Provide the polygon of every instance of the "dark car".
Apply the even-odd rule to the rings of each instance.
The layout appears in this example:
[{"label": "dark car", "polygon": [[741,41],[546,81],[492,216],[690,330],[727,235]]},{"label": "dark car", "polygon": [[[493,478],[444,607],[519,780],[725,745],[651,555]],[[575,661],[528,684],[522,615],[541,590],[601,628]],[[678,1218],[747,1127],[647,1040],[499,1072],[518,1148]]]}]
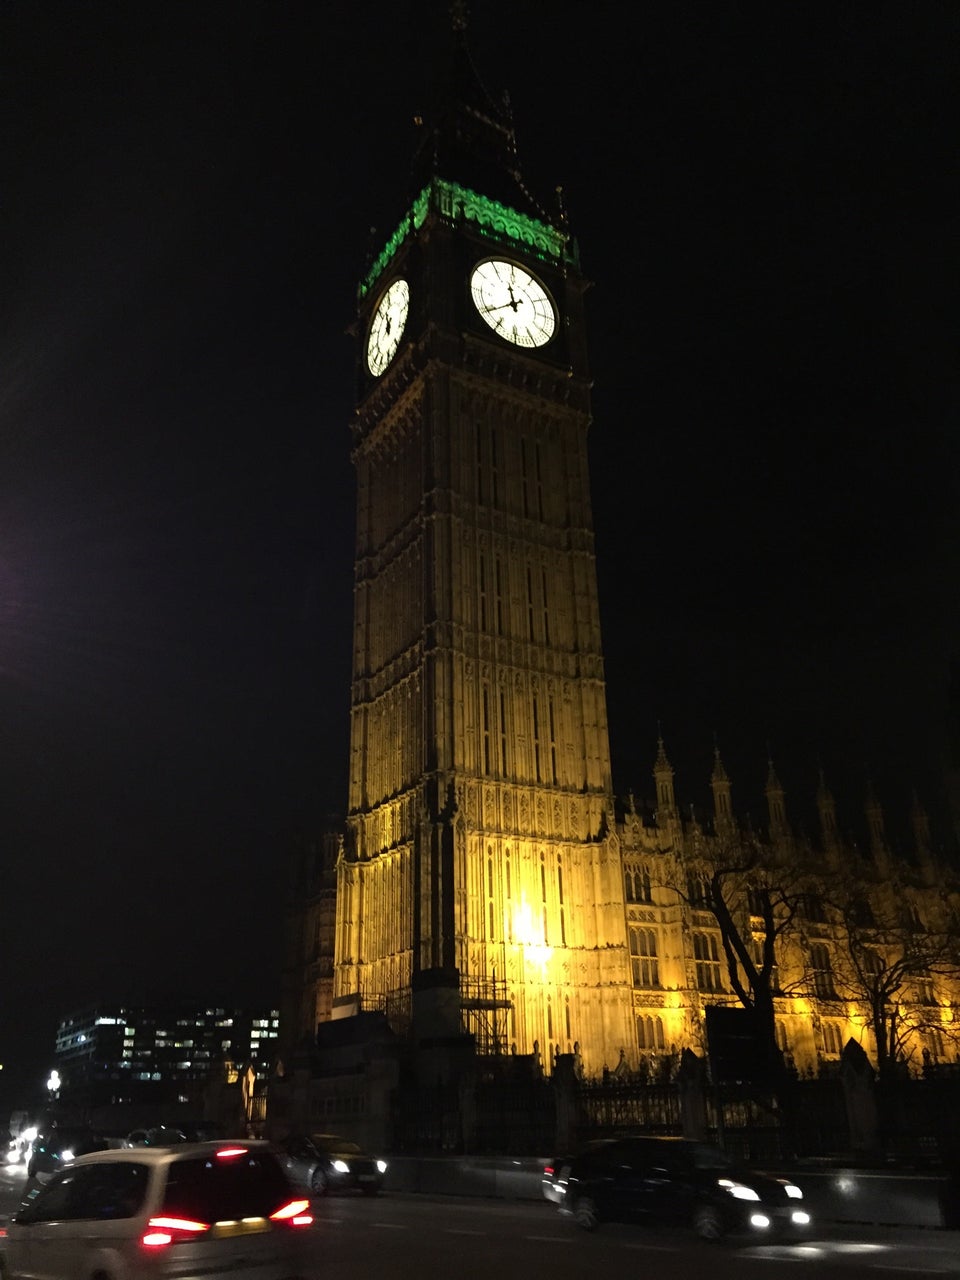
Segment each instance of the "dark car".
[{"label": "dark car", "polygon": [[676,1138],[629,1138],[611,1142],[575,1157],[571,1162],[560,1209],[588,1231],[594,1229],[603,1221],[643,1221],[689,1225],[704,1239],[718,1240],[729,1232],[743,1232],[759,1238],[801,1232],[810,1225],[810,1216],[802,1204],[802,1191],[791,1181],[736,1166],[723,1151],[712,1145]]},{"label": "dark car", "polygon": [[296,1184],[308,1188],[316,1195],[324,1195],[331,1191],[356,1190],[372,1196],[381,1191],[388,1162],[364,1152],[358,1144],[333,1134],[313,1134],[308,1135],[292,1135],[279,1144],[281,1159],[288,1177]]},{"label": "dark car", "polygon": [[178,1127],[160,1125],[155,1127],[134,1129],[123,1139],[123,1147],[128,1148],[144,1146],[163,1147],[173,1146],[188,1141],[187,1134]]},{"label": "dark car", "polygon": [[566,1186],[571,1166],[575,1158],[610,1144],[615,1139],[596,1139],[585,1143],[572,1153],[556,1157],[545,1163],[542,1173],[541,1190],[545,1199],[556,1204],[563,1204]]},{"label": "dark car", "polygon": [[41,1180],[47,1178],[79,1156],[93,1152],[107,1150],[109,1142],[86,1126],[55,1126],[39,1132],[33,1143],[27,1166],[27,1176]]}]

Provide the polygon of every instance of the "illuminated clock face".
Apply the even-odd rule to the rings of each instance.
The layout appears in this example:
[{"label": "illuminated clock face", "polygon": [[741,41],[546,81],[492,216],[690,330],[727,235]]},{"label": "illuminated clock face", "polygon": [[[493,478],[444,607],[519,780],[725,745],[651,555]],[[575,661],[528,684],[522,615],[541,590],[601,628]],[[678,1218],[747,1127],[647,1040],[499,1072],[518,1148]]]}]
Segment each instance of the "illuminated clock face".
[{"label": "illuminated clock face", "polygon": [[507,260],[491,259],[480,263],[474,270],[471,279],[471,290],[474,303],[481,317],[502,338],[520,347],[541,347],[550,340],[556,328],[556,310],[543,285],[523,268]]},{"label": "illuminated clock face", "polygon": [[386,290],[376,307],[368,334],[366,356],[368,369],[373,376],[381,375],[394,357],[404,331],[409,308],[409,285],[404,279],[397,279]]}]

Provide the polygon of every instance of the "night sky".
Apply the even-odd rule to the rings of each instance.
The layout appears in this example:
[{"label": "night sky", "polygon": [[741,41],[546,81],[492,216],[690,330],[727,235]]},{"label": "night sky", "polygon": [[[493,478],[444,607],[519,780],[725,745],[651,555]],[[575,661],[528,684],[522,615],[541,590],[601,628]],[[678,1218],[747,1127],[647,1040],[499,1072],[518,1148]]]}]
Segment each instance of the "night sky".
[{"label": "night sky", "polygon": [[[280,909],[287,851],[345,810],[354,515],[349,433],[355,386],[354,293],[368,253],[400,219],[417,129],[451,41],[446,3],[30,3],[0,6],[0,734],[4,1101],[45,1074],[59,1015],[90,1001],[135,993],[258,1004],[279,999]],[[943,773],[949,657],[960,651],[956,318],[958,175],[955,134],[960,12],[953,3],[740,6],[711,0],[577,6],[561,21],[557,6],[473,0],[468,35],[477,70],[492,93],[510,90],[524,176],[546,198],[560,184],[587,276],[594,404],[591,452],[615,787],[648,797],[659,725],[676,772],[679,800],[704,815],[715,739],[732,778],[736,808],[761,826],[768,751],[776,765],[795,827],[810,828],[818,767],[826,770],[844,829],[863,841],[862,798],[868,776],[885,804],[891,840],[904,844],[914,786],[945,840]]]}]

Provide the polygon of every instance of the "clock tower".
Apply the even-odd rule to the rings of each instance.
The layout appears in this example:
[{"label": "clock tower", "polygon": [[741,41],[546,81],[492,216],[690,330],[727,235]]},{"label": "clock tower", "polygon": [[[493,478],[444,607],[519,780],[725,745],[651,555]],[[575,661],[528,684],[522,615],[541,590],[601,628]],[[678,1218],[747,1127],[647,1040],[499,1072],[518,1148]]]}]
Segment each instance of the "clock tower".
[{"label": "clock tower", "polygon": [[358,483],[348,829],[338,866],[334,982],[334,1008],[381,1007],[427,1034],[470,1030],[482,1052],[540,1053],[548,1070],[554,1054],[580,1051],[586,1070],[614,1064],[635,1039],[620,853],[615,830],[587,456],[590,397],[584,326],[584,280],[563,212],[540,207],[520,174],[509,108],[489,96],[471,63],[461,22],[455,22],[453,72],[435,119],[425,124],[406,211],[359,285],[358,397],[351,439]]}]

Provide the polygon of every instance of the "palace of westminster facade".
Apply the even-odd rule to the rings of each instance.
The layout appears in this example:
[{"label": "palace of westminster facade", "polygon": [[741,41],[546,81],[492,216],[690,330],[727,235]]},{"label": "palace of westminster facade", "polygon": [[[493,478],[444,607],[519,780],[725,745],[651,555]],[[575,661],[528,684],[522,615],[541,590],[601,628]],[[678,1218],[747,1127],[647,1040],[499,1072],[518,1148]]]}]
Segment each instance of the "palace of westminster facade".
[{"label": "palace of westminster facade", "polygon": [[[705,1052],[705,1008],[739,1002],[735,986],[762,970],[780,1046],[803,1072],[838,1056],[851,1037],[877,1059],[873,1026],[882,1025],[911,1064],[955,1059],[954,1022],[960,1002],[950,954],[958,895],[933,853],[926,816],[914,807],[914,852],[909,864],[891,854],[879,805],[867,797],[870,857],[844,846],[825,782],[816,796],[821,828],[816,845],[791,833],[782,789],[771,764],[766,789],[769,822],[762,836],[739,825],[719,753],[710,779],[715,810],[708,824],[681,817],[663,741],[654,764],[656,808],[644,814],[613,796],[587,457],[590,398],[582,300],[587,287],[562,209],[547,210],[530,194],[518,169],[510,110],[489,97],[476,75],[458,22],[450,92],[424,134],[403,216],[364,276],[358,294],[359,370],[352,447],[358,483],[348,812],[344,829],[304,851],[291,884],[281,1028],[287,1045],[313,1036],[319,1023],[380,1007],[398,1030],[427,1035],[473,1033],[479,1053],[539,1054],[547,1072],[556,1053],[576,1053],[588,1076],[619,1064],[638,1070],[688,1047]],[[729,910],[722,929],[711,887]]]}]

